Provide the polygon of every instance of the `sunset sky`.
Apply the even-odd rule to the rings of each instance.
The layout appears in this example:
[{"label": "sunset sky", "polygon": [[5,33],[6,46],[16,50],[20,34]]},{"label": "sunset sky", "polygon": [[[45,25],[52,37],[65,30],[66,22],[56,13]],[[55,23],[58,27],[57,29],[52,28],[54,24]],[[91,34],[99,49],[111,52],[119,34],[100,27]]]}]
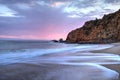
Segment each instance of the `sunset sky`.
[{"label": "sunset sky", "polygon": [[97,18],[101,18],[104,14],[107,14],[118,10],[119,8],[120,10],[120,0],[0,0],[0,38],[11,38],[30,39],[56,39],[63,38],[65,39],[69,31],[70,32],[72,30],[82,26],[84,23],[86,21]]}]

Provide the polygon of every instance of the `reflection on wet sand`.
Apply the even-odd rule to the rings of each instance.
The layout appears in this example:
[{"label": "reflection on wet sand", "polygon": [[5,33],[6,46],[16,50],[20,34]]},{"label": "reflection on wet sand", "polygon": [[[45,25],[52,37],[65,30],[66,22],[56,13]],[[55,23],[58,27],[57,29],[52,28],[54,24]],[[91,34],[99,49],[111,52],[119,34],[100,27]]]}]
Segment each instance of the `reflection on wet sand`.
[{"label": "reflection on wet sand", "polygon": [[[116,54],[102,53],[92,53],[89,51],[94,50],[98,50],[103,49],[110,48],[114,45],[74,45],[70,46],[69,44],[65,44],[63,45],[68,47],[55,48],[49,49],[20,49],[12,50],[2,50],[2,52],[0,52],[0,80],[118,80],[119,75],[120,71],[119,69],[120,65],[120,56]],[[51,47],[51,43],[47,43],[47,48],[50,44]]]},{"label": "reflection on wet sand", "polygon": [[102,66],[98,65],[89,64],[76,66],[74,65],[75,66],[67,65],[51,64],[41,64],[37,65],[33,64],[17,63],[19,64],[15,63],[17,64],[12,64],[5,67],[2,67],[0,70],[0,80],[117,80],[118,76],[118,73],[115,71],[109,69]]},{"label": "reflection on wet sand", "polygon": [[40,57],[26,61],[26,62],[11,64],[4,66],[0,68],[0,80],[118,80],[119,73],[115,71],[110,69],[103,66],[101,65],[120,64],[120,56],[112,54],[103,54],[85,53],[81,53],[81,55],[77,56],[73,56],[68,55],[64,56],[50,56]]}]

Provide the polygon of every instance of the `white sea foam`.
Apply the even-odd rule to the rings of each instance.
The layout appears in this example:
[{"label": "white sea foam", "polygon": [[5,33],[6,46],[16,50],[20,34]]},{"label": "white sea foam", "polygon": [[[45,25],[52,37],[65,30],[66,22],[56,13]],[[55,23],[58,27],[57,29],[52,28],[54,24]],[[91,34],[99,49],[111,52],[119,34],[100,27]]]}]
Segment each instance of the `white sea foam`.
[{"label": "white sea foam", "polygon": [[[74,52],[74,53],[78,51],[82,51],[97,50],[101,49],[105,48],[103,49],[111,47],[111,45],[79,45],[75,44],[77,45],[72,45],[71,47],[71,45],[68,47],[65,46],[64,48],[64,46],[60,48],[48,49],[28,49],[16,50],[12,51],[14,50],[4,51],[0,52],[0,62],[1,60],[0,64],[6,64],[18,62],[29,60],[31,59],[29,58],[37,57],[45,54],[49,54],[56,53],[56,54],[62,52],[64,53],[65,52],[69,53]],[[70,44],[63,44],[68,46]],[[77,60],[77,57],[76,58]]]},{"label": "white sea foam", "polygon": [[[94,54],[96,53],[90,53],[89,51],[93,50],[97,50],[104,49],[112,47],[112,45],[89,45],[69,44],[57,44],[59,43],[53,45],[54,47],[51,46],[52,43],[45,45],[48,47],[46,48],[30,48],[24,49],[4,50],[0,50],[0,65],[4,65],[14,63],[24,63],[37,64],[37,65],[41,63],[50,63],[66,65],[79,66],[80,66],[79,71],[81,71],[85,69],[87,71],[84,71],[84,75],[83,76],[83,72],[78,72],[76,71],[78,70],[74,71],[74,67],[73,69],[72,67],[73,71],[70,72],[80,73],[78,74],[82,76],[77,77],[80,79],[93,80],[91,79],[104,80],[112,80],[112,79],[116,80],[118,77],[118,73],[116,71],[108,69],[100,65],[103,64],[120,64],[120,56],[118,55],[105,53],[99,54],[101,53]],[[50,56],[44,57],[40,55],[49,54],[53,55],[52,54],[54,53],[55,54],[62,54],[66,53],[69,54],[73,53],[75,54],[80,53],[79,56],[75,55],[59,56]],[[71,79],[78,76],[75,75],[71,75],[67,78],[70,78],[67,80],[73,80]],[[50,78],[53,76],[58,76],[58,75],[52,73],[50,73],[54,75],[50,75],[45,78]],[[57,80],[65,80],[65,78],[60,78]],[[97,71],[99,72],[96,74],[92,72],[96,72]],[[59,75],[60,77],[62,76],[61,74]],[[73,76],[73,77],[69,77],[71,76]],[[20,45],[15,45],[18,46]],[[56,45],[57,47],[54,46]],[[58,74],[60,73],[59,71]],[[98,76],[93,76],[96,75]],[[97,78],[100,77],[102,78]],[[60,47],[58,46],[60,45]],[[69,70],[71,70],[70,68]],[[45,79],[47,80],[49,79]]]}]

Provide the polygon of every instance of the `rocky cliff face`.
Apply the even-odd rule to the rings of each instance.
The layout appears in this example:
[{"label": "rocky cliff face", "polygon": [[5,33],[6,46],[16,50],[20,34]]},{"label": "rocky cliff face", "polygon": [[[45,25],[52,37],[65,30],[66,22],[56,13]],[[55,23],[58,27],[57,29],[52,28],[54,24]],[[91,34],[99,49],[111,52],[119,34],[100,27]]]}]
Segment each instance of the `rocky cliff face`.
[{"label": "rocky cliff face", "polygon": [[120,10],[118,11],[117,12],[106,15],[104,15],[102,19],[90,20],[92,21],[85,22],[85,24],[83,25],[84,26],[75,30],[73,30],[69,33],[67,37],[66,42],[75,43],[85,43],[83,42],[88,43],[86,42],[90,43],[88,42],[93,43],[107,43],[116,42],[120,41]]}]

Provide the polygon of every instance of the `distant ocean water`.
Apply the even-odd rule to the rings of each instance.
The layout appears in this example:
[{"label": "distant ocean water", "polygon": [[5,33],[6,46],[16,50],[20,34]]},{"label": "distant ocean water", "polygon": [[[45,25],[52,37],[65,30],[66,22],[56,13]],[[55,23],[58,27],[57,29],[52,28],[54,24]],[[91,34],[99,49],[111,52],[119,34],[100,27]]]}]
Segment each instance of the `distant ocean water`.
[{"label": "distant ocean water", "polygon": [[[119,73],[113,70],[107,68],[101,65],[103,64],[107,65],[112,64],[120,64],[120,56],[115,54],[103,53],[92,53],[89,51],[93,50],[97,50],[109,48],[114,46],[113,45],[107,44],[108,45],[96,44],[73,44],[57,43],[50,41],[41,41],[23,40],[0,40],[0,70],[4,72],[0,73],[4,75],[0,75],[0,79],[4,78],[3,77],[7,79],[5,80],[9,80],[9,76],[15,78],[15,76],[11,76],[11,74],[19,76],[17,75],[20,75],[15,73],[19,73],[19,70],[16,70],[17,66],[17,64],[15,68],[14,63],[19,63],[18,65],[22,65],[21,63],[26,63],[32,65],[32,68],[28,69],[25,70],[31,71],[31,69],[32,69],[33,72],[35,68],[34,65],[39,65],[39,66],[43,65],[41,63],[45,64],[49,64],[48,67],[53,64],[59,64],[61,67],[62,68],[62,65],[66,65],[70,67],[70,66],[74,68],[72,68],[68,69],[70,71],[72,70],[72,74],[74,72],[75,79],[76,77],[77,79],[77,74],[79,74],[79,76],[82,80],[84,79],[89,80],[88,78],[91,80],[94,78],[96,80],[117,80]],[[49,78],[49,77],[54,76],[58,77],[57,76],[58,73],[60,77],[65,76],[63,75],[62,75],[61,70],[59,72],[59,68],[57,73],[57,75],[55,70],[55,74],[49,73],[48,71],[47,75],[48,75],[47,77],[45,76],[46,74],[39,74],[39,76],[44,75],[45,78],[48,78],[44,80],[49,80]],[[14,66],[10,68],[9,67],[8,67],[8,71],[7,73],[5,68],[5,72],[3,68],[4,67],[5,67],[12,65]],[[19,78],[21,78],[25,80],[28,80],[26,75]],[[76,67],[73,66],[78,66],[79,72],[77,69],[77,72],[73,69]],[[64,66],[62,70],[68,70]],[[9,72],[10,73],[8,77],[5,75]],[[13,69],[10,69],[14,67],[15,71],[10,71]],[[28,76],[32,76],[32,74],[30,72]],[[72,75],[70,73],[70,76],[67,77],[69,78],[74,75]],[[62,78],[64,79],[58,79],[61,80],[65,80],[65,77]],[[98,71],[97,74],[97,76],[95,76],[96,74],[96,70]],[[40,79],[36,79],[38,80],[42,79],[41,78],[40,76]],[[24,64],[23,64],[24,67],[26,65]],[[54,69],[52,72],[54,73]],[[19,66],[17,67],[19,68],[20,68]],[[40,66],[39,69],[41,69]],[[34,80],[36,80],[35,79],[31,79]],[[24,68],[23,66],[22,69]],[[24,75],[24,70],[23,73]],[[28,67],[30,67],[29,65]],[[51,70],[49,71],[51,72]],[[84,75],[83,73],[84,71]],[[88,77],[86,77],[87,75]],[[4,77],[5,76],[7,77]]]},{"label": "distant ocean water", "polygon": [[[84,51],[97,50],[107,48],[112,46],[110,45],[93,45],[89,44],[91,45],[87,44],[69,44],[61,43],[57,43],[50,41],[34,41],[30,40],[32,41],[28,40],[1,40],[0,43],[0,65],[15,63],[18,63],[31,61],[31,62],[35,60],[41,56],[47,54],[54,54],[52,53],[57,54],[68,53],[72,53],[76,54],[76,52],[80,51]],[[56,60],[55,57],[52,59]],[[76,59],[76,57],[73,58]],[[39,59],[38,62],[40,62]],[[37,64],[37,61],[36,62]]]}]

